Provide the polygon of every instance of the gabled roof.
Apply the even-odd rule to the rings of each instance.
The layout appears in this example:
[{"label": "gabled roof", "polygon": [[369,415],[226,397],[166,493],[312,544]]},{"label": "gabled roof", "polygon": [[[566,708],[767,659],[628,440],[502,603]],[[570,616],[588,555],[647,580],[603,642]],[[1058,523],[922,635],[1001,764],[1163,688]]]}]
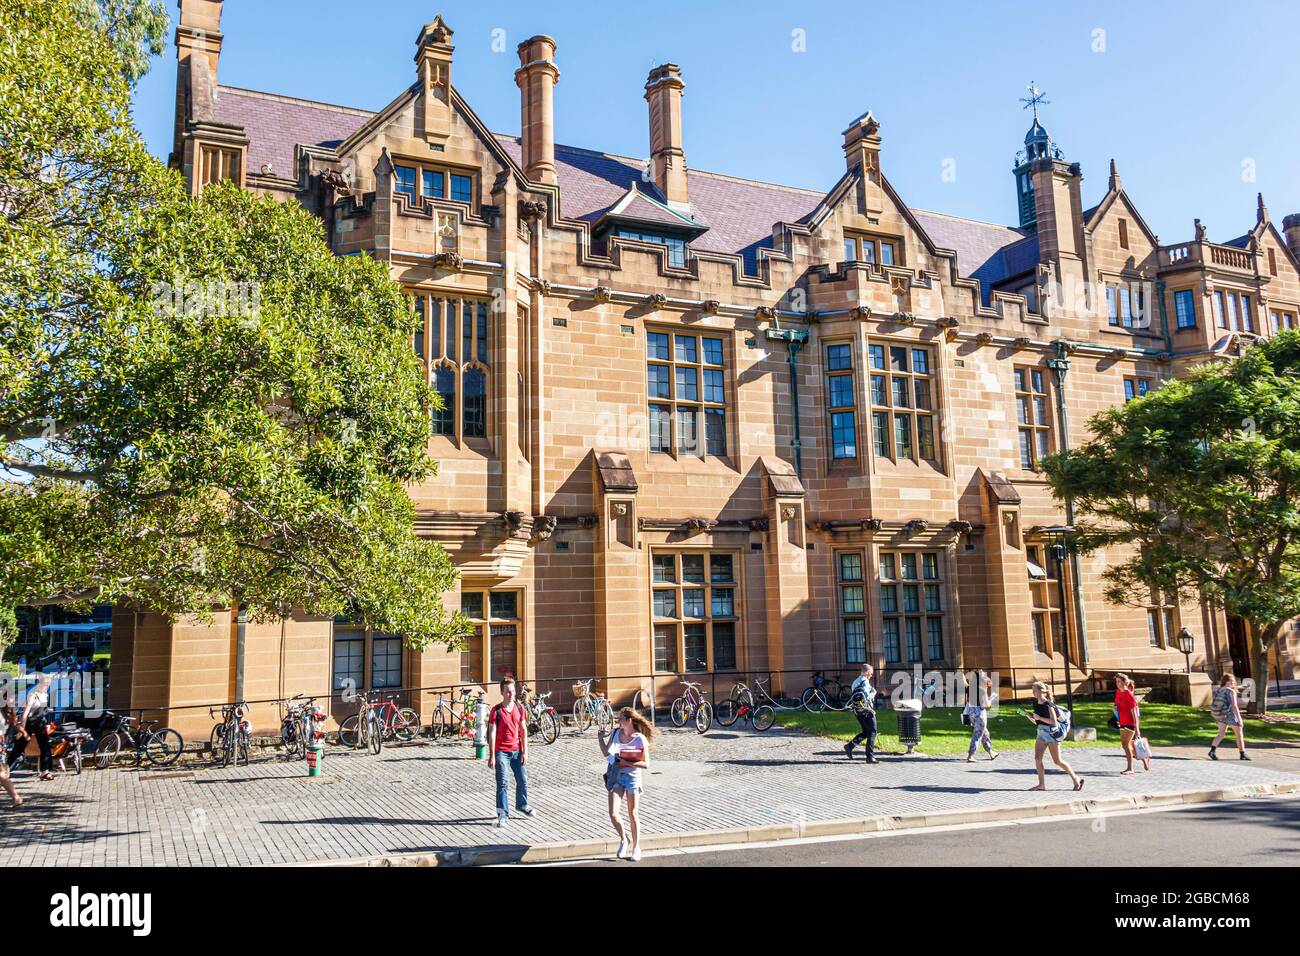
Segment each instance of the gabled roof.
[{"label": "gabled roof", "polygon": [[615,221],[646,224],[661,227],[669,231],[693,238],[708,230],[708,226],[674,209],[643,192],[635,182],[625,195],[601,215],[597,225],[611,224]]},{"label": "gabled roof", "polygon": [[[684,221],[667,204],[654,185],[643,178],[647,160],[557,144],[555,158],[562,217],[594,224],[622,201],[642,220],[668,222],[667,216],[708,229],[692,241],[693,250],[741,255],[747,273],[756,273],[757,249],[771,247],[774,223],[804,223],[826,198],[827,192],[745,179],[710,171],[687,169],[691,217]],[[294,161],[296,144],[333,148],[358,133],[379,112],[221,85],[216,100],[217,120],[244,127],[249,138],[248,169],[255,172],[269,162],[277,176],[296,179]],[[938,247],[957,251],[960,274],[980,280],[985,298],[993,285],[1032,269],[1037,261],[1037,241],[1025,230],[921,210],[909,210],[920,229]],[[518,136],[491,134],[499,149],[518,166],[522,166],[522,145]]]}]

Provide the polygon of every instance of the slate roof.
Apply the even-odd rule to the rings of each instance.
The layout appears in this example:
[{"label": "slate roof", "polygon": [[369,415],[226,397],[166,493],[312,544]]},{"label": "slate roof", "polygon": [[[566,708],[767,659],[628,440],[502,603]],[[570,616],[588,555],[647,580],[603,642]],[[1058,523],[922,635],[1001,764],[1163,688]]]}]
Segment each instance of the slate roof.
[{"label": "slate roof", "polygon": [[[771,247],[772,226],[777,222],[800,222],[814,210],[825,194],[820,191],[750,180],[696,169],[687,169],[692,218],[709,229],[691,243],[692,249],[742,255],[747,273],[756,273],[757,249]],[[371,111],[220,85],[216,98],[217,120],[243,126],[250,140],[248,169],[256,171],[269,162],[277,176],[295,178],[293,163],[296,143],[332,147],[346,139],[375,114]],[[1037,261],[1037,240],[1021,229],[914,209],[917,220],[939,247],[957,250],[960,273],[980,280],[985,301],[992,284],[1033,268]],[[646,160],[556,144],[555,151],[562,216],[595,223],[607,209],[619,202],[633,185],[658,202],[666,201],[653,184],[642,179]],[[522,166],[522,145],[518,136],[494,134],[503,150]],[[653,204],[633,199],[648,216]]]}]

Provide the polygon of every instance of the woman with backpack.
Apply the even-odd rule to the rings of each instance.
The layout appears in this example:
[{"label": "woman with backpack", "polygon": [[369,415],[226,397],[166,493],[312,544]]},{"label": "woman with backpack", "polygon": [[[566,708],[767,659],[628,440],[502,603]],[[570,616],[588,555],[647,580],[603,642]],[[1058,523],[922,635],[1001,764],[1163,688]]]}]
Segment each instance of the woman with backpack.
[{"label": "woman with backpack", "polygon": [[1244,730],[1237,693],[1235,677],[1230,674],[1224,674],[1212,698],[1211,713],[1218,726],[1218,733],[1212,743],[1209,753],[1209,759],[1218,760],[1217,748],[1224,738],[1229,727],[1233,731],[1239,753],[1239,760],[1250,760],[1245,749]]},{"label": "woman with backpack", "polygon": [[1068,774],[1076,792],[1083,788],[1084,782],[1060,756],[1060,744],[1065,738],[1068,728],[1066,712],[1055,703],[1050,690],[1040,681],[1035,681],[1031,686],[1035,701],[1032,713],[1024,714],[1037,728],[1035,747],[1035,764],[1039,783],[1029,789],[1033,791],[1046,791],[1043,754],[1048,752],[1056,766]]}]

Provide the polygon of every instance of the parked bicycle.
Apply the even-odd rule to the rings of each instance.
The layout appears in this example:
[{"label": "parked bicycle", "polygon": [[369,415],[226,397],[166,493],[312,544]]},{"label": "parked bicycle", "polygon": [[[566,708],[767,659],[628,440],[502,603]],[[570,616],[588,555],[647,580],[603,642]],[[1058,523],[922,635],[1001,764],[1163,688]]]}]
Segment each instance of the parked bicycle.
[{"label": "parked bicycle", "polygon": [[[396,738],[402,741],[411,741],[416,735],[420,726],[420,720],[416,711],[408,707],[397,707],[395,694],[388,694],[380,700],[376,694],[370,696],[368,706],[378,719],[381,735],[385,738]],[[348,746],[356,746],[360,719],[360,710],[358,713],[346,718],[340,726],[339,734],[341,742]]]},{"label": "parked bicycle", "polygon": [[429,736],[434,739],[448,736],[473,737],[474,713],[478,700],[484,696],[481,690],[475,699],[475,688],[464,687],[459,690],[459,701],[453,701],[449,692],[439,691],[438,698],[428,732]]},{"label": "parked bicycle", "polygon": [[572,716],[575,725],[579,731],[586,731],[594,724],[603,731],[612,727],[614,721],[612,708],[604,694],[592,691],[591,686],[595,678],[580,680],[571,685],[576,699],[573,706]]},{"label": "parked bicycle", "polygon": [[801,694],[800,702],[805,709],[816,712],[827,709],[844,710],[848,707],[847,694],[838,680],[832,677],[826,677],[824,671],[819,670],[812,673],[812,685]]},{"label": "parked bicycle", "polygon": [[[247,719],[249,708],[246,702],[241,701],[231,705],[220,706],[220,720],[211,733],[209,743],[214,762],[222,766],[237,765],[241,762],[248,764],[251,738],[251,726]],[[215,718],[218,710],[210,707],[209,716]]]},{"label": "parked bicycle", "polygon": [[358,713],[345,720],[339,729],[339,743],[345,746],[366,749],[376,756],[380,753],[385,733],[377,709],[380,704],[375,693],[356,692],[355,699],[358,703]]},{"label": "parked bicycle", "polygon": [[560,726],[558,715],[555,708],[547,704],[547,700],[553,693],[536,694],[525,684],[520,684],[521,699],[524,704],[527,721],[528,736],[539,734],[547,745],[552,744],[558,739]]},{"label": "parked bicycle", "polygon": [[[738,681],[733,688],[731,696],[718,704],[717,717],[719,724],[728,728],[742,718],[748,720],[755,731],[765,731],[775,724],[775,709],[769,704],[755,701],[754,693],[746,683]],[[766,681],[759,679],[755,683],[760,686],[760,691],[766,695],[761,686]]]},{"label": "parked bicycle", "polygon": [[51,756],[60,771],[67,772],[69,762],[72,772],[79,775],[83,768],[83,750],[93,739],[91,733],[74,722],[52,721],[46,726],[51,746]]},{"label": "parked bicycle", "polygon": [[280,744],[287,756],[305,760],[307,747],[311,737],[311,728],[312,718],[317,709],[314,698],[304,700],[304,695],[300,694],[294,697],[280,702],[283,711],[280,729]]},{"label": "parked bicycle", "polygon": [[136,767],[145,759],[155,766],[169,766],[177,760],[183,750],[184,744],[183,739],[177,731],[165,727],[154,730],[159,721],[153,720],[143,722],[129,715],[120,715],[106,710],[105,721],[112,723],[115,727],[100,739],[95,749],[95,764],[98,769],[106,769],[116,761],[124,749],[134,752]]},{"label": "parked bicycle", "polygon": [[699,734],[705,734],[711,726],[714,714],[712,704],[706,699],[700,683],[683,681],[684,689],[682,695],[673,701],[670,710],[670,718],[674,726],[682,727],[690,720]]}]

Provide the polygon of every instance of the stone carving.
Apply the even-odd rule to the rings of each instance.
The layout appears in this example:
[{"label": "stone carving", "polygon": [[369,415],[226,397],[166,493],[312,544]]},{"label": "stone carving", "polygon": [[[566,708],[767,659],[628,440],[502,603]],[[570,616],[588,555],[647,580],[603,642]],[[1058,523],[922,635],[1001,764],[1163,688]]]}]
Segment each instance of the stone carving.
[{"label": "stone carving", "polygon": [[695,533],[706,531],[713,527],[714,523],[707,519],[697,517],[688,519],[683,523],[685,530]]},{"label": "stone carving", "polygon": [[546,212],[546,203],[536,200],[520,200],[518,204],[518,212],[519,218],[525,221],[529,221],[542,218]]},{"label": "stone carving", "polygon": [[549,515],[535,515],[533,519],[533,533],[536,539],[541,541],[548,540],[552,535],[557,525],[558,520],[555,516]]},{"label": "stone carving", "polygon": [[1116,361],[1124,359],[1127,355],[1127,351],[1123,348],[1115,348],[1109,351],[1109,357]]},{"label": "stone carving", "polygon": [[781,508],[781,515],[782,519],[787,521],[795,519],[798,513],[797,507],[793,505],[783,505]]},{"label": "stone carving", "polygon": [[883,528],[884,523],[882,519],[874,517],[869,517],[861,520],[861,530],[871,533],[879,533]]},{"label": "stone carving", "polygon": [[550,281],[542,279],[536,281],[536,288],[541,295],[549,295],[552,287]]},{"label": "stone carving", "polygon": [[1022,351],[1029,348],[1031,346],[1032,342],[1029,337],[1022,336],[1014,338],[1011,344],[1012,349],[1016,351]]},{"label": "stone carving", "polygon": [[661,309],[667,305],[667,296],[662,293],[652,293],[646,297],[646,303],[652,307],[657,309]]},{"label": "stone carving", "polygon": [[912,326],[916,324],[916,316],[909,312],[900,311],[895,313],[895,322],[900,325],[905,326]]},{"label": "stone carving", "polygon": [[954,519],[947,524],[948,529],[958,534],[968,534],[973,530],[973,526],[971,522],[958,519]]},{"label": "stone carving", "polygon": [[587,529],[596,526],[599,522],[599,516],[595,514],[585,514],[577,517],[576,522],[578,527],[582,529]]},{"label": "stone carving", "polygon": [[622,517],[628,514],[628,505],[623,502],[616,502],[611,504],[611,514],[615,517]]},{"label": "stone carving", "polygon": [[1195,241],[1200,242],[1206,241],[1207,235],[1206,228],[1198,217],[1194,221],[1194,231]]},{"label": "stone carving", "polygon": [[721,305],[720,301],[715,299],[706,300],[701,303],[701,311],[705,314],[712,315],[716,314],[720,311]]},{"label": "stone carving", "polygon": [[992,342],[993,336],[990,332],[980,332],[975,336],[975,340],[978,345],[983,346],[989,345]]},{"label": "stone carving", "polygon": [[450,270],[459,272],[463,267],[464,261],[460,254],[453,252],[440,252],[433,256],[433,264],[435,268],[445,268]]},{"label": "stone carving", "polygon": [[771,306],[761,306],[755,309],[755,317],[760,320],[772,320],[776,318],[777,312],[776,308]]},{"label": "stone carving", "polygon": [[322,169],[320,176],[322,186],[326,188],[332,188],[341,195],[345,196],[351,194],[351,181],[343,172],[332,168]]},{"label": "stone carving", "polygon": [[592,291],[592,298],[597,303],[607,303],[611,301],[613,293],[609,287],[605,286],[597,286]]},{"label": "stone carving", "polygon": [[770,520],[767,518],[753,518],[748,520],[748,527],[751,532],[760,532],[765,533],[770,530]]},{"label": "stone carving", "polygon": [[522,525],[525,516],[523,512],[517,511],[506,511],[503,516],[508,531],[512,534],[518,532]]},{"label": "stone carving", "polygon": [[914,519],[907,521],[903,528],[904,535],[909,538],[926,531],[929,527],[929,522],[924,519]]},{"label": "stone carving", "polygon": [[867,305],[859,305],[850,309],[850,313],[851,317],[857,320],[866,320],[871,316],[872,312],[871,306]]}]

